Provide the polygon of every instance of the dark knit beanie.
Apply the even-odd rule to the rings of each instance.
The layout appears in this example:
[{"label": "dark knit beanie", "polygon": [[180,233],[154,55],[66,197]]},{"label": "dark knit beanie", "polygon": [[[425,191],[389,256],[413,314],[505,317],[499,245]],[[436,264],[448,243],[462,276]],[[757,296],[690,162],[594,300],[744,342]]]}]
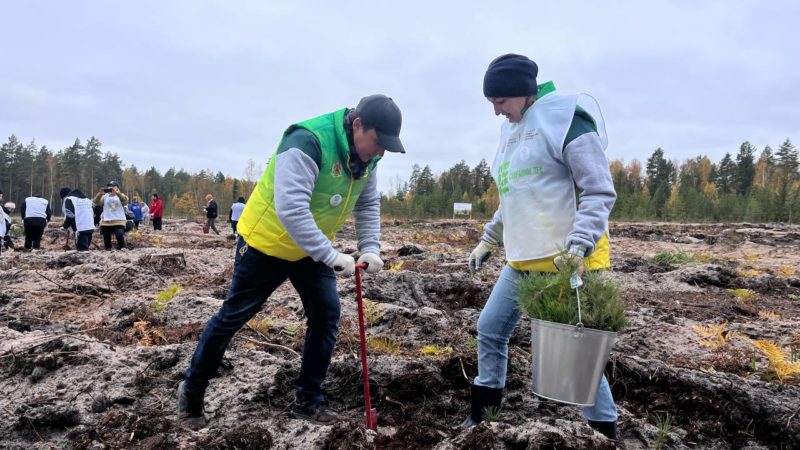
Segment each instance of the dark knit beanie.
[{"label": "dark knit beanie", "polygon": [[485,97],[520,97],[535,96],[538,89],[536,79],[538,72],[538,68],[535,62],[524,56],[515,54],[507,54],[496,58],[492,61],[487,69],[484,79],[483,92]]},{"label": "dark knit beanie", "polygon": [[65,187],[60,189],[60,198],[65,198],[72,190],[71,188]]}]

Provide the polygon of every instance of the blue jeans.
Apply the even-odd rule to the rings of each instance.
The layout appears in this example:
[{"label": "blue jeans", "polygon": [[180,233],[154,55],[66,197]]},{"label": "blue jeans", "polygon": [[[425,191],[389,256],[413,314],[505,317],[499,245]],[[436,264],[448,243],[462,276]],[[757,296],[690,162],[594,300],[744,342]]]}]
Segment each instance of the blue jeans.
[{"label": "blue jeans", "polygon": [[[479,374],[474,380],[474,384],[497,389],[505,387],[508,358],[508,343],[511,335],[520,320],[522,312],[517,305],[518,290],[516,283],[525,273],[506,265],[494,287],[488,300],[482,311],[477,325],[478,335],[478,356]],[[583,416],[589,420],[608,422],[617,421],[617,412],[607,380],[604,375],[600,381],[595,406],[581,408]]]},{"label": "blue jeans", "polygon": [[237,243],[235,267],[231,286],[227,297],[220,309],[209,321],[200,338],[189,368],[185,373],[188,392],[202,393],[216,374],[226,348],[235,333],[260,311],[267,298],[288,278],[299,294],[307,320],[307,326],[300,373],[295,382],[297,397],[300,402],[317,403],[324,401],[322,385],[327,372],[336,341],[340,316],[340,305],[334,271],[324,264],[315,262],[309,257],[293,262],[266,255],[247,245],[241,237]]}]

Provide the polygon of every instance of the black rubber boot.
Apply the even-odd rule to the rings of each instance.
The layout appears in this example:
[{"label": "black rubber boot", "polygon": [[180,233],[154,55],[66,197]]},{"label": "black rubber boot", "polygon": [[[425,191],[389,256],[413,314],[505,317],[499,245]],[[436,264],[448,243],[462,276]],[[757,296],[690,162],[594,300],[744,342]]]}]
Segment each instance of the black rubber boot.
[{"label": "black rubber boot", "polygon": [[610,439],[617,440],[618,438],[616,422],[605,422],[588,420],[588,424],[594,429],[598,431]]},{"label": "black rubber boot", "polygon": [[502,399],[503,389],[495,389],[473,384],[471,387],[471,414],[460,424],[453,427],[456,429],[470,427],[478,424],[484,420],[484,415],[486,408],[490,407],[499,412]]},{"label": "black rubber boot", "polygon": [[204,395],[189,394],[186,390],[186,381],[181,381],[178,387],[177,398],[178,396],[178,419],[180,425],[184,425],[194,430],[197,430],[204,427],[207,422],[204,414],[203,399]]}]

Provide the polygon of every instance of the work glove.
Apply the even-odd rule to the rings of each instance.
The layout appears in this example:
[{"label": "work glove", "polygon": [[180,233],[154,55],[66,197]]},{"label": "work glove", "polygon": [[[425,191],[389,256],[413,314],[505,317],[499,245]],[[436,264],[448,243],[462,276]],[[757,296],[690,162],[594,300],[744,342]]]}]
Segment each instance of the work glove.
[{"label": "work glove", "polygon": [[348,277],[353,275],[355,271],[355,261],[353,257],[347,254],[339,252],[330,267],[340,274],[344,276]]},{"label": "work glove", "polygon": [[584,266],[583,259],[586,252],[586,247],[581,245],[572,245],[567,252],[555,257],[553,261],[554,264],[559,271],[566,270],[572,268],[579,278],[582,276],[585,269]]},{"label": "work glove", "polygon": [[358,262],[359,264],[363,263],[368,265],[364,270],[368,273],[373,274],[379,272],[383,267],[384,263],[379,256],[373,253],[364,253],[359,257]]},{"label": "work glove", "polygon": [[482,240],[471,253],[469,259],[469,266],[470,270],[475,271],[480,270],[485,262],[488,260],[491,255],[494,245]]}]

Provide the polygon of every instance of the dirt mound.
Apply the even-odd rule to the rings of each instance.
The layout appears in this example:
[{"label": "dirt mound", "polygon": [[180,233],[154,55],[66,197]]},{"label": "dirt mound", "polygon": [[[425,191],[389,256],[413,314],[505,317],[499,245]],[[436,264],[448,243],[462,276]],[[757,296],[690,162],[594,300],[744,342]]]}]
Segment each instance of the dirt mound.
[{"label": "dirt mound", "polygon": [[[2,253],[0,269],[0,448],[169,448],[496,449],[544,448],[607,449],[615,445],[588,427],[578,408],[537,398],[530,390],[531,365],[530,322],[524,318],[509,341],[509,365],[503,406],[497,421],[462,430],[451,429],[469,413],[469,385],[477,373],[476,322],[503,264],[503,249],[498,249],[481,272],[467,271],[468,255],[479,239],[482,224],[476,221],[389,222],[382,224],[384,271],[364,277],[372,401],[379,413],[378,431],[365,430],[354,280],[339,279],[342,313],[339,338],[325,386],[330,403],[345,419],[334,426],[316,426],[292,418],[293,382],[299,371],[305,321],[299,299],[288,283],[280,287],[257,316],[232,341],[217,376],[205,394],[209,427],[196,432],[177,427],[175,389],[188,365],[202,327],[225,299],[233,271],[234,240],[204,233],[196,222],[168,221],[162,234],[144,230],[131,235],[129,251],[64,252],[57,242],[33,253]],[[796,251],[800,235],[798,227],[745,224],[616,224],[611,224],[613,264],[607,276],[621,283],[631,325],[621,333],[606,372],[620,412],[620,448],[645,449],[664,442],[667,448],[792,448],[800,446],[800,379],[774,359],[780,354],[789,364],[800,356],[800,254]],[[337,250],[354,252],[358,245],[354,227],[348,226],[337,236]],[[669,264],[653,262],[665,251],[684,255]],[[757,349],[756,344],[772,349],[772,357]],[[62,233],[54,227],[47,232],[57,238]]]}]

